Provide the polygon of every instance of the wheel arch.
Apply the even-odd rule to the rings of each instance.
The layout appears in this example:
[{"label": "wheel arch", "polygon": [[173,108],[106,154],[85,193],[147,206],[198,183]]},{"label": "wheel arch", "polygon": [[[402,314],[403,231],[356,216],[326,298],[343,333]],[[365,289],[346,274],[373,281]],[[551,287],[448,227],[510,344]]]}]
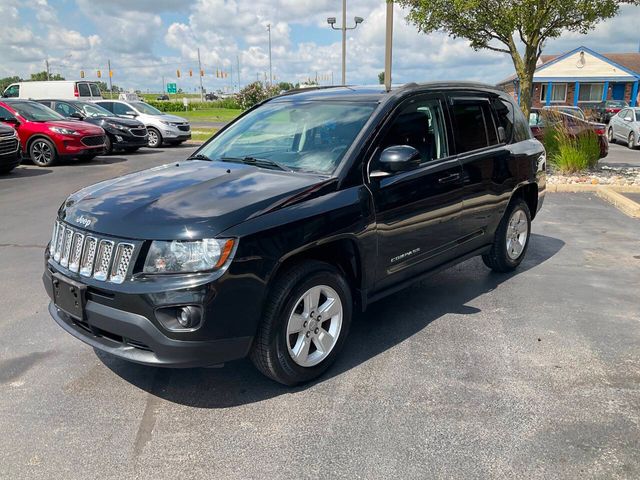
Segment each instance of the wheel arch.
[{"label": "wheel arch", "polygon": [[30,155],[30,149],[32,145],[36,140],[41,139],[47,140],[50,144],[51,143],[55,151],[56,155],[60,155],[59,154],[55,141],[53,139],[46,135],[41,133],[36,133],[29,138],[26,143],[26,153]]},{"label": "wheel arch", "polygon": [[539,194],[538,185],[535,183],[529,183],[518,186],[512,195],[510,202],[517,198],[521,198],[526,202],[528,207],[530,211],[531,219],[533,220],[537,214],[537,210],[539,198]]}]

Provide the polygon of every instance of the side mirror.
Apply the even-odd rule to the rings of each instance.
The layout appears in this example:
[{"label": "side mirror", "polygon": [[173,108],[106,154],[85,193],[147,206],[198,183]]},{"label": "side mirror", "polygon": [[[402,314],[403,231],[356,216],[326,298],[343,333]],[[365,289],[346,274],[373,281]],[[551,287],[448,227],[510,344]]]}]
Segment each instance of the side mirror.
[{"label": "side mirror", "polygon": [[74,112],[70,114],[70,118],[79,119],[77,120],[82,120],[86,117],[79,112]]},{"label": "side mirror", "polygon": [[125,115],[133,116],[134,117],[138,116],[138,115],[135,111],[129,110],[128,109],[125,113]]},{"label": "side mirror", "polygon": [[498,132],[499,142],[501,143],[505,143],[507,139],[506,136],[506,132],[504,128],[505,127],[499,126],[498,128]]},{"label": "side mirror", "polygon": [[628,122],[634,121],[632,120],[634,119],[630,116],[628,116],[623,119]]},{"label": "side mirror", "polygon": [[371,172],[370,177],[373,179],[379,179],[396,173],[408,171],[416,169],[420,166],[421,158],[419,151],[413,147],[408,145],[398,145],[389,147],[382,151],[379,161],[380,167],[379,171]]},{"label": "side mirror", "polygon": [[20,124],[19,120],[15,117],[10,117],[6,118],[0,118],[0,121],[17,126],[21,125]]}]

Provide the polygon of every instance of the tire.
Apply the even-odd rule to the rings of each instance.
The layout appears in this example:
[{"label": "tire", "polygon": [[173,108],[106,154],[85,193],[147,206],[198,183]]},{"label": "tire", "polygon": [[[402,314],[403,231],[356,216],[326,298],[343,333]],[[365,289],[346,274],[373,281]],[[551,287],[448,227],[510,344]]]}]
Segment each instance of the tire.
[{"label": "tire", "polygon": [[87,162],[92,160],[98,155],[85,155],[78,158],[80,161]]},{"label": "tire", "polygon": [[[531,215],[527,204],[522,198],[516,198],[511,201],[496,231],[491,249],[488,253],[482,256],[484,263],[495,272],[505,273],[515,270],[522,261],[526,254],[529,244],[531,228]],[[518,230],[514,230],[515,222],[519,225]]]},{"label": "tire", "polygon": [[46,167],[54,165],[57,161],[58,157],[55,147],[50,140],[43,138],[37,138],[30,143],[29,148],[29,156],[34,164],[41,167]]},{"label": "tire", "polygon": [[113,153],[113,142],[112,142],[110,137],[108,136],[109,135],[105,136],[105,146],[104,153],[105,155],[109,155]]},{"label": "tire", "polygon": [[163,140],[161,133],[155,128],[149,126],[148,131],[148,148],[158,148],[162,146]]},{"label": "tire", "polygon": [[636,148],[636,144],[635,135],[632,131],[629,135],[627,143],[628,148],[633,150],[634,149]]},{"label": "tire", "polygon": [[615,139],[613,135],[613,131],[611,126],[607,130],[607,138],[609,143],[611,144],[615,143]]},{"label": "tire", "polygon": [[[328,369],[341,350],[348,334],[352,315],[352,298],[350,288],[342,274],[331,265],[316,261],[307,261],[288,270],[277,278],[265,303],[263,317],[250,352],[250,358],[258,370],[268,377],[285,385],[292,386],[307,382],[318,377]],[[321,318],[322,311],[316,312],[315,308],[323,308],[326,315],[330,304],[333,315],[329,318]],[[317,297],[319,305],[314,306],[312,301],[303,300]],[[325,342],[324,349],[319,347]]]},{"label": "tire", "polygon": [[4,175],[8,174],[12,171],[14,170],[15,166],[10,166],[12,167],[0,167],[0,175]]},{"label": "tire", "polygon": [[139,150],[140,147],[127,147],[123,150],[127,153],[134,153]]}]

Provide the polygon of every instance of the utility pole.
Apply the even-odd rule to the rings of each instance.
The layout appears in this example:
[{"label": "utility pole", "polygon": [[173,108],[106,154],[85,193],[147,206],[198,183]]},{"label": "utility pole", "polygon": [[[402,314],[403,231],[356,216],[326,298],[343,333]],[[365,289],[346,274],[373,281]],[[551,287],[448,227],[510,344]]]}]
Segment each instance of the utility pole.
[{"label": "utility pole", "polygon": [[343,0],[342,21],[342,27],[335,27],[336,21],[336,17],[331,17],[327,18],[327,23],[335,30],[342,30],[342,85],[346,85],[346,34],[347,30],[352,30],[356,29],[358,25],[365,20],[361,17],[354,17],[355,25],[352,27],[346,27],[346,0]]},{"label": "utility pole", "polygon": [[50,79],[50,70],[48,58],[46,59],[45,60],[46,69],[47,81],[51,80]]},{"label": "utility pole", "polygon": [[393,1],[387,0],[386,21],[385,57],[385,65],[384,76],[385,88],[388,92],[391,90],[392,72],[392,52],[393,30]]},{"label": "utility pole", "polygon": [[269,85],[271,86],[273,85],[272,64],[271,42],[271,24],[267,24],[268,35],[269,41]]},{"label": "utility pole", "polygon": [[166,91],[165,82],[165,77],[163,74],[162,79],[162,93],[163,95]]},{"label": "utility pole", "polygon": [[238,86],[238,91],[239,93],[241,89],[240,80],[240,67],[239,56],[237,53],[236,57],[237,63],[237,68]]},{"label": "utility pole", "polygon": [[110,94],[110,98],[113,98],[113,94],[112,75],[110,59],[108,59],[108,72],[109,82]]},{"label": "utility pole", "polygon": [[197,51],[198,59],[198,73],[200,84],[200,97],[202,103],[204,100],[203,86],[202,79],[202,69],[200,53],[200,49],[198,47]]}]

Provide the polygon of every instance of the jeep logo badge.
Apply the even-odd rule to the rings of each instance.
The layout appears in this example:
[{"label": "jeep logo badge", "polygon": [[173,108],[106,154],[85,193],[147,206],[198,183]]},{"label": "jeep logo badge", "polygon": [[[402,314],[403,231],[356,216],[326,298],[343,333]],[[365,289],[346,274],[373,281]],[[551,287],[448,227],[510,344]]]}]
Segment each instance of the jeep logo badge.
[{"label": "jeep logo badge", "polygon": [[92,223],[92,220],[87,218],[82,215],[82,216],[79,217],[75,219],[75,222],[82,226],[86,228]]}]

